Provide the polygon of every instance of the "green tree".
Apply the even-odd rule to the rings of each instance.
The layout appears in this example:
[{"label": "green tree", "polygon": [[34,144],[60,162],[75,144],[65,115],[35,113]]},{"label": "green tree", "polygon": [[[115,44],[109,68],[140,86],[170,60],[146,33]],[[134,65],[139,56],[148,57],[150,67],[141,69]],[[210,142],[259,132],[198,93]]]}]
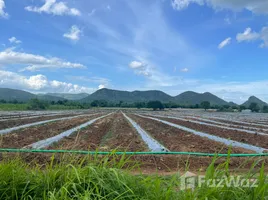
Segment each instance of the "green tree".
[{"label": "green tree", "polygon": [[234,105],[233,107],[232,105],[232,109],[238,109],[238,106]]},{"label": "green tree", "polygon": [[223,105],[223,108],[228,109],[230,108],[230,105]]},{"label": "green tree", "polygon": [[139,109],[143,107],[143,106],[142,102],[136,102],[135,105],[136,108]]},{"label": "green tree", "polygon": [[267,113],[268,113],[268,106],[266,105],[264,106],[263,107],[262,112]]},{"label": "green tree", "polygon": [[147,104],[147,108],[152,108],[153,110],[157,110],[158,109],[163,110],[164,109],[164,105],[159,101],[149,101]]},{"label": "green tree", "polygon": [[27,109],[32,110],[45,110],[48,106],[49,105],[45,102],[38,99],[31,99],[28,104],[28,105]]},{"label": "green tree", "polygon": [[204,102],[200,102],[202,103],[200,104],[202,108],[204,108],[206,110],[210,108],[210,102],[208,101],[202,101]]},{"label": "green tree", "polygon": [[259,112],[260,109],[257,103],[253,102],[249,105],[249,109],[253,112]]},{"label": "green tree", "polygon": [[94,100],[93,103],[92,101],[90,105],[93,107],[98,107],[99,105],[99,101],[98,100]]},{"label": "green tree", "polygon": [[108,102],[105,100],[100,100],[99,102],[99,106],[102,107],[107,107],[108,106]]},{"label": "green tree", "polygon": [[7,101],[3,99],[1,99],[0,102],[1,103],[5,104],[6,102],[7,104]]},{"label": "green tree", "polygon": [[239,110],[241,113],[241,111],[246,109],[246,106],[242,105],[239,106]]}]

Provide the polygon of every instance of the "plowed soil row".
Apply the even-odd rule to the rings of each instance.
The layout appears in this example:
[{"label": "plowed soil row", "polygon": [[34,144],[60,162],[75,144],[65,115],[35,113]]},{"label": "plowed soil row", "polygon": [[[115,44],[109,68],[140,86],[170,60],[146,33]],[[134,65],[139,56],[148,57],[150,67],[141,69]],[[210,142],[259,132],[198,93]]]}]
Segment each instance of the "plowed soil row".
[{"label": "plowed soil row", "polygon": [[126,120],[122,114],[118,112],[112,115],[99,120],[82,130],[62,139],[61,141],[54,145],[48,148],[53,149],[66,149],[85,150],[89,150],[94,151],[98,149],[100,151],[110,151],[115,149],[118,151],[142,151],[146,150],[146,146],[141,139],[135,129],[131,127],[131,126]]},{"label": "plowed soil row", "polygon": [[0,147],[3,148],[21,148],[23,147],[44,139],[54,136],[61,133],[62,132],[70,129],[86,122],[99,116],[101,115],[99,114],[95,115],[94,115],[86,117],[85,116],[61,121],[53,122],[38,126],[31,127],[12,132],[12,133],[7,134],[0,137]]},{"label": "plowed soil row", "polygon": [[231,121],[227,120],[220,119],[210,118],[205,118],[207,119],[216,121],[230,124],[238,125],[243,126],[243,125],[248,126],[249,126],[262,129],[267,129],[267,127],[260,125],[255,124],[253,123],[250,125],[236,122],[229,120]]},{"label": "plowed soil row", "polygon": [[211,135],[215,135],[220,137],[229,139],[240,142],[257,146],[265,148],[268,148],[268,136],[265,136],[256,134],[252,134],[234,130],[230,130],[222,128],[213,127],[184,121],[176,119],[165,118],[159,117],[154,117],[156,118],[180,125],[199,131],[211,134]]},{"label": "plowed soil row", "polygon": [[[219,124],[214,122],[210,122],[202,120],[202,118],[198,119],[192,118],[187,117],[189,118],[185,118],[185,119],[197,121],[206,123],[215,125],[224,126],[232,128],[237,128],[247,130],[258,132],[260,132],[267,133],[268,135],[268,130],[265,130],[261,128],[254,129],[252,129],[257,127],[253,127],[249,125],[237,125],[230,123],[228,123],[228,126]],[[267,127],[266,129],[268,129]]]},{"label": "plowed soil row", "polygon": [[118,151],[134,151],[132,152],[139,151],[148,151],[148,149],[145,143],[144,143],[139,135],[132,125],[131,125],[123,115],[122,113],[117,113],[115,116],[115,120],[110,129],[106,139],[103,143],[103,147],[108,149],[109,150],[115,149]]},{"label": "plowed soil row", "polygon": [[5,121],[0,123],[0,130],[3,129],[9,128],[22,125],[36,122],[41,121],[52,119],[54,119],[66,117],[77,116],[73,114],[72,115],[68,114],[66,115],[49,116],[44,116],[32,118],[21,119],[11,120]]},{"label": "plowed soil row", "polygon": [[[157,140],[170,150],[173,151],[201,152],[216,153],[214,152],[223,153],[228,153],[228,146],[218,142],[213,141],[203,137],[195,135],[168,125],[158,122],[154,120],[144,118],[131,114],[128,115],[141,126],[145,130],[150,134]],[[239,148],[233,148],[231,153],[247,153],[252,152],[245,149]]]},{"label": "plowed soil row", "polygon": [[111,115],[106,117],[98,120],[94,123],[67,137],[65,137],[58,142],[48,148],[51,149],[63,149],[68,150],[72,149],[79,150],[86,150],[95,151],[95,150],[100,148],[100,145],[102,141],[103,136],[104,137],[111,127],[115,119],[114,117],[115,113]]}]

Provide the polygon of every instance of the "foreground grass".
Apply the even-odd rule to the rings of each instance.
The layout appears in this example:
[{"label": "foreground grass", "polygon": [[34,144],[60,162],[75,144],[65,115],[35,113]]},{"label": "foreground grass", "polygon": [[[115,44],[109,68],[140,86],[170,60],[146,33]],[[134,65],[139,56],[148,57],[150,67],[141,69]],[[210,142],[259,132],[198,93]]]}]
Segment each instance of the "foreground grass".
[{"label": "foreground grass", "polygon": [[[267,199],[268,195],[268,187],[264,170],[264,163],[259,171],[255,171],[254,168],[258,163],[256,162],[247,173],[240,175],[247,179],[257,178],[257,187],[240,187],[223,185],[223,187],[211,187],[205,184],[194,189],[189,189],[181,190],[181,174],[169,176],[149,175],[133,175],[130,171],[135,167],[139,167],[132,164],[127,167],[130,161],[129,159],[122,156],[109,155],[101,158],[96,157],[89,162],[89,158],[85,157],[81,159],[63,160],[60,162],[55,162],[53,155],[50,162],[46,165],[28,164],[20,159],[12,159],[0,161],[0,199],[83,199],[122,199],[126,200],[135,199],[151,199],[155,200],[168,199],[241,199],[245,200],[250,199]],[[228,159],[216,168],[214,164],[216,157],[207,169],[204,179],[219,179],[223,177],[230,178],[229,165]]]},{"label": "foreground grass", "polygon": [[18,111],[27,110],[27,106],[29,105],[26,104],[0,104],[0,111]]}]

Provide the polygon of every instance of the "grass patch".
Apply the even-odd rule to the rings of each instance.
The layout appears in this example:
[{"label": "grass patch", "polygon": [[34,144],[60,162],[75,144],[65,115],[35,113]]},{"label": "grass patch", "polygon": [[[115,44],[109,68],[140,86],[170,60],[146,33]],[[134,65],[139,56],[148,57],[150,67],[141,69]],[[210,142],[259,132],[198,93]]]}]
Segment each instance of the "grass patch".
[{"label": "grass patch", "polygon": [[17,111],[23,110],[27,110],[27,108],[28,104],[0,104],[0,111],[8,111],[19,110]]},{"label": "grass patch", "polygon": [[112,132],[110,129],[104,136],[101,140],[100,145],[100,146],[104,146],[109,139],[112,138]]},{"label": "grass patch", "polygon": [[[24,162],[21,158],[11,159],[3,159],[0,163],[0,199],[68,199],[122,199],[126,200],[139,199],[149,200],[180,199],[241,199],[245,200],[250,199],[266,199],[268,195],[268,187],[266,177],[264,170],[264,163],[257,172],[254,167],[259,164],[257,160],[247,172],[240,176],[247,179],[257,178],[257,187],[237,187],[233,186],[229,187],[225,184],[221,187],[210,187],[206,185],[192,189],[181,190],[181,174],[177,174],[168,176],[152,175],[141,175],[143,174],[134,175],[130,172],[134,168],[126,166],[133,166],[138,169],[139,165],[129,164],[132,160],[124,155],[119,156],[112,154],[100,157],[96,155],[77,158],[77,156],[63,155],[59,163],[53,155],[47,164],[43,165]],[[227,158],[225,162],[215,167],[215,161],[219,158],[215,157],[205,173],[205,180],[214,179],[220,179],[224,177],[231,178],[229,167],[229,159]]]}]

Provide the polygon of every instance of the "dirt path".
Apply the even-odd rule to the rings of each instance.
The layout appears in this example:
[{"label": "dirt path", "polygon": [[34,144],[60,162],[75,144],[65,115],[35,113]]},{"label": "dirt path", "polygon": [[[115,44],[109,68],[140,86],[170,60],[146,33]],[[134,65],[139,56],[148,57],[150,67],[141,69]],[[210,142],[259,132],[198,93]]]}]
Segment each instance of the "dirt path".
[{"label": "dirt path", "polygon": [[[216,142],[200,136],[197,136],[193,134],[162,123],[154,120],[142,118],[132,114],[128,115],[135,121],[144,129],[165,146],[172,151],[200,152],[215,153],[215,152],[222,153],[228,153],[228,147],[222,143]],[[248,150],[240,148],[233,148],[231,153],[246,153],[253,152]]]},{"label": "dirt path", "polygon": [[21,148],[25,146],[44,139],[54,136],[61,133],[62,132],[77,126],[88,121],[97,117],[101,115],[93,115],[91,116],[85,117],[80,117],[68,120],[53,122],[46,124],[38,126],[31,127],[23,129],[4,135],[0,137],[0,147],[3,148]]},{"label": "dirt path", "polygon": [[109,151],[113,149],[117,149],[117,151],[148,151],[148,149],[145,143],[144,143],[139,135],[135,129],[127,120],[123,115],[122,113],[116,113],[114,123],[113,123],[111,128],[104,139],[102,143],[102,148],[109,150]]},{"label": "dirt path", "polygon": [[94,151],[99,148],[103,138],[111,128],[113,123],[114,123],[115,118],[115,114],[113,114],[109,116],[96,121],[96,122],[85,128],[80,130],[79,132],[69,135],[71,136],[65,137],[57,143],[49,147],[49,149],[66,149],[85,150],[89,150]]},{"label": "dirt path", "polygon": [[156,118],[164,120],[173,123],[187,127],[195,130],[200,131],[221,137],[244,143],[253,145],[265,148],[268,148],[268,136],[266,136],[255,134],[246,133],[241,131],[230,130],[222,128],[208,126],[184,121],[178,119],[174,119],[159,117],[154,117]]}]

